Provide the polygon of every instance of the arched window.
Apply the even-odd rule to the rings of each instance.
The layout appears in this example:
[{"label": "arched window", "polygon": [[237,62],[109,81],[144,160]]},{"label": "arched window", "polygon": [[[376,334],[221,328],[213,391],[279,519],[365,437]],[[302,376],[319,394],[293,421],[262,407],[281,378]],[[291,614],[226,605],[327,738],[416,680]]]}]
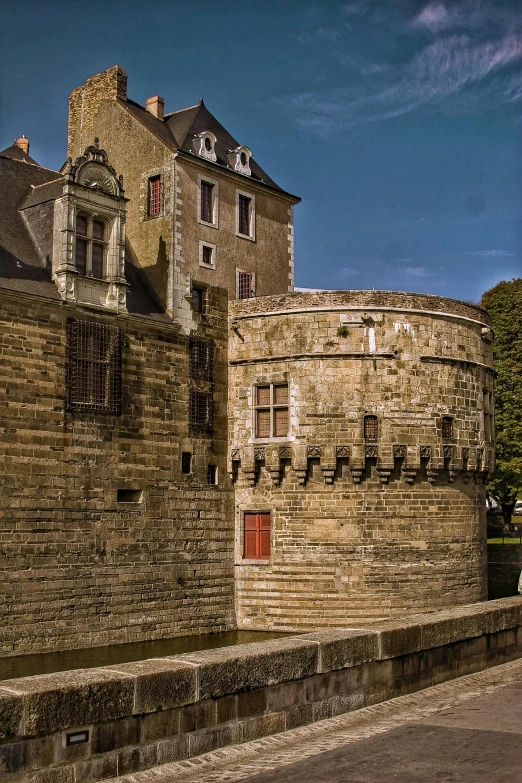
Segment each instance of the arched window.
[{"label": "arched window", "polygon": [[376,441],[378,438],[378,417],[374,415],[369,415],[364,417],[364,438],[369,441]]},{"label": "arched window", "polygon": [[104,278],[105,272],[108,228],[104,222],[85,214],[78,214],[76,218],[75,247],[75,267],[80,274],[100,279]]}]

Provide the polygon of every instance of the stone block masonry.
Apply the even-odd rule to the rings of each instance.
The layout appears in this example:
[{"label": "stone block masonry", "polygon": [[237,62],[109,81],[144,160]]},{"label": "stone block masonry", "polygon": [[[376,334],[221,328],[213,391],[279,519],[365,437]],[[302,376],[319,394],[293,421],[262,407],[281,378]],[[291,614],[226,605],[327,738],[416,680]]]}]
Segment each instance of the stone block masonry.
[{"label": "stone block masonry", "polygon": [[[235,547],[237,618],[241,628],[297,631],[399,616],[409,611],[434,610],[486,598],[485,479],[493,467],[494,447],[484,404],[493,394],[491,332],[488,317],[480,308],[436,296],[376,291],[333,291],[264,297],[230,303],[229,394],[229,471],[235,483],[236,542]],[[256,430],[256,387],[287,387],[288,428],[276,437]],[[255,511],[270,519],[270,550],[266,557],[246,558],[245,515]],[[373,422],[373,432],[365,431],[366,416]]]},{"label": "stone block masonry", "polygon": [[[217,431],[213,435],[189,431],[188,339],[169,320],[90,313],[29,296],[3,294],[1,303],[0,386],[2,401],[0,427],[3,443],[2,469],[3,489],[0,501],[0,652],[3,656],[122,643],[225,630],[234,628],[231,489],[222,481],[213,487],[207,484],[207,463],[215,464],[221,477],[226,477],[226,330],[215,314],[226,308],[226,297],[214,288],[208,298],[208,316],[201,332],[215,340],[214,412]],[[68,318],[81,318],[122,328],[122,416],[66,410],[66,330]],[[191,475],[181,473],[181,451],[193,453]]]},{"label": "stone block masonry", "polygon": [[271,641],[101,668],[10,680],[0,683],[0,778],[7,783],[33,783],[94,781],[129,773],[171,761],[193,757],[229,744],[245,742],[380,702],[515,659],[522,656],[522,598],[516,597],[379,623],[363,628],[341,628]]}]

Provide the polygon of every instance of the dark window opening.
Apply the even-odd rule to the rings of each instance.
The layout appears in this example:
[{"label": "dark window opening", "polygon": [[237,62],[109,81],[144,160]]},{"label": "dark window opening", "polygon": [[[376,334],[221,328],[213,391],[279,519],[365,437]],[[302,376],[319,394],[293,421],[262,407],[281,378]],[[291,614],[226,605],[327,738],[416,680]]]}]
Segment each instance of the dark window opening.
[{"label": "dark window opening", "polygon": [[181,468],[183,474],[191,474],[192,453],[188,452],[182,452]]},{"label": "dark window opening", "polygon": [[205,222],[209,223],[213,223],[213,184],[203,181],[202,180],[200,189],[201,199],[201,204],[200,219]]},{"label": "dark window opening", "polygon": [[209,137],[205,137],[204,143],[206,151],[211,151],[212,147],[212,145],[211,141]]},{"label": "dark window opening", "polygon": [[376,441],[378,438],[378,417],[373,415],[369,415],[364,417],[364,438],[369,441]]},{"label": "dark window opening", "polygon": [[160,214],[161,210],[161,179],[160,175],[152,177],[148,179],[148,216],[156,216]]},{"label": "dark window opening", "polygon": [[453,421],[453,417],[442,417],[442,439],[450,439],[454,437],[453,432],[454,432]]},{"label": "dark window opening", "polygon": [[204,245],[202,248],[202,263],[209,266],[213,265],[213,248],[209,246]]},{"label": "dark window opening", "polygon": [[100,279],[104,277],[104,264],[107,247],[106,236],[106,225],[101,220],[93,220],[88,216],[80,214],[76,216],[75,243],[75,267],[80,274]]},{"label": "dark window opening", "polygon": [[217,467],[211,464],[207,464],[207,485],[217,485]]},{"label": "dark window opening", "polygon": [[117,489],[117,502],[142,502],[142,490],[136,489]]},{"label": "dark window opening", "polygon": [[189,425],[192,430],[206,432],[211,432],[213,424],[213,405],[212,394],[209,392],[203,392],[195,390],[190,390],[190,397]]},{"label": "dark window opening", "polygon": [[239,194],[238,199],[238,229],[239,233],[250,237],[250,220],[251,198]]},{"label": "dark window opening", "polygon": [[249,512],[245,512],[244,517],[244,557],[247,559],[267,559],[270,557],[271,545],[270,539],[271,535],[271,517],[269,512],[259,513]]},{"label": "dark window opening", "polygon": [[119,328],[99,323],[69,319],[67,327],[67,375],[68,409],[78,411],[94,411],[119,415],[121,408],[122,333]]},{"label": "dark window opening", "polygon": [[208,381],[212,381],[213,375],[214,353],[214,345],[213,341],[196,338],[190,338],[189,345],[190,369],[190,377]]},{"label": "dark window opening", "polygon": [[87,269],[87,250],[88,244],[87,240],[82,239],[77,237],[75,245],[75,266],[78,272],[83,275],[86,275]]},{"label": "dark window opening", "polygon": [[192,307],[195,312],[200,313],[204,313],[205,309],[205,288],[194,287],[192,288],[191,297]]},{"label": "dark window opening", "polygon": [[253,273],[245,271],[238,271],[238,299],[246,299],[254,297],[253,282]]}]

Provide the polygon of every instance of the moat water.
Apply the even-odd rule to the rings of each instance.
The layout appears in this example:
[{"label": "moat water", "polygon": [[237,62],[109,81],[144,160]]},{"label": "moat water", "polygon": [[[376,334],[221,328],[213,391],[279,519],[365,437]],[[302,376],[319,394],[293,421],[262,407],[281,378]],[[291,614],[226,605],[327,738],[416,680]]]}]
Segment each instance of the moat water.
[{"label": "moat water", "polygon": [[0,680],[78,669],[98,667],[203,650],[280,638],[292,634],[276,632],[246,631],[231,631],[219,633],[180,637],[170,639],[140,642],[92,648],[62,651],[4,658],[0,658]]}]

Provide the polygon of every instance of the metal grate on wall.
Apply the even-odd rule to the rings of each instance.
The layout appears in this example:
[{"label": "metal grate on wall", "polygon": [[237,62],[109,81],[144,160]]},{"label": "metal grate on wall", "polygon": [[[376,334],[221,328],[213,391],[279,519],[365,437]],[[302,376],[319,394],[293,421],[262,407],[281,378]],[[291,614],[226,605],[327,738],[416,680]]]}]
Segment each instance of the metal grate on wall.
[{"label": "metal grate on wall", "polygon": [[121,380],[122,358],[122,331],[117,327],[94,322],[70,319],[67,324],[67,395],[68,409],[72,411],[94,411],[116,415],[121,413],[121,396],[122,384]]},{"label": "metal grate on wall", "polygon": [[213,404],[212,393],[190,389],[190,396],[189,425],[193,431],[211,432],[213,427]]},{"label": "metal grate on wall", "polygon": [[378,438],[378,420],[377,416],[371,415],[364,417],[364,436],[366,440],[371,441],[376,441]]},{"label": "metal grate on wall", "polygon": [[190,338],[189,345],[190,371],[190,377],[193,378],[208,381],[212,381],[213,376],[214,356],[214,344],[212,340],[206,340],[199,338]]}]

